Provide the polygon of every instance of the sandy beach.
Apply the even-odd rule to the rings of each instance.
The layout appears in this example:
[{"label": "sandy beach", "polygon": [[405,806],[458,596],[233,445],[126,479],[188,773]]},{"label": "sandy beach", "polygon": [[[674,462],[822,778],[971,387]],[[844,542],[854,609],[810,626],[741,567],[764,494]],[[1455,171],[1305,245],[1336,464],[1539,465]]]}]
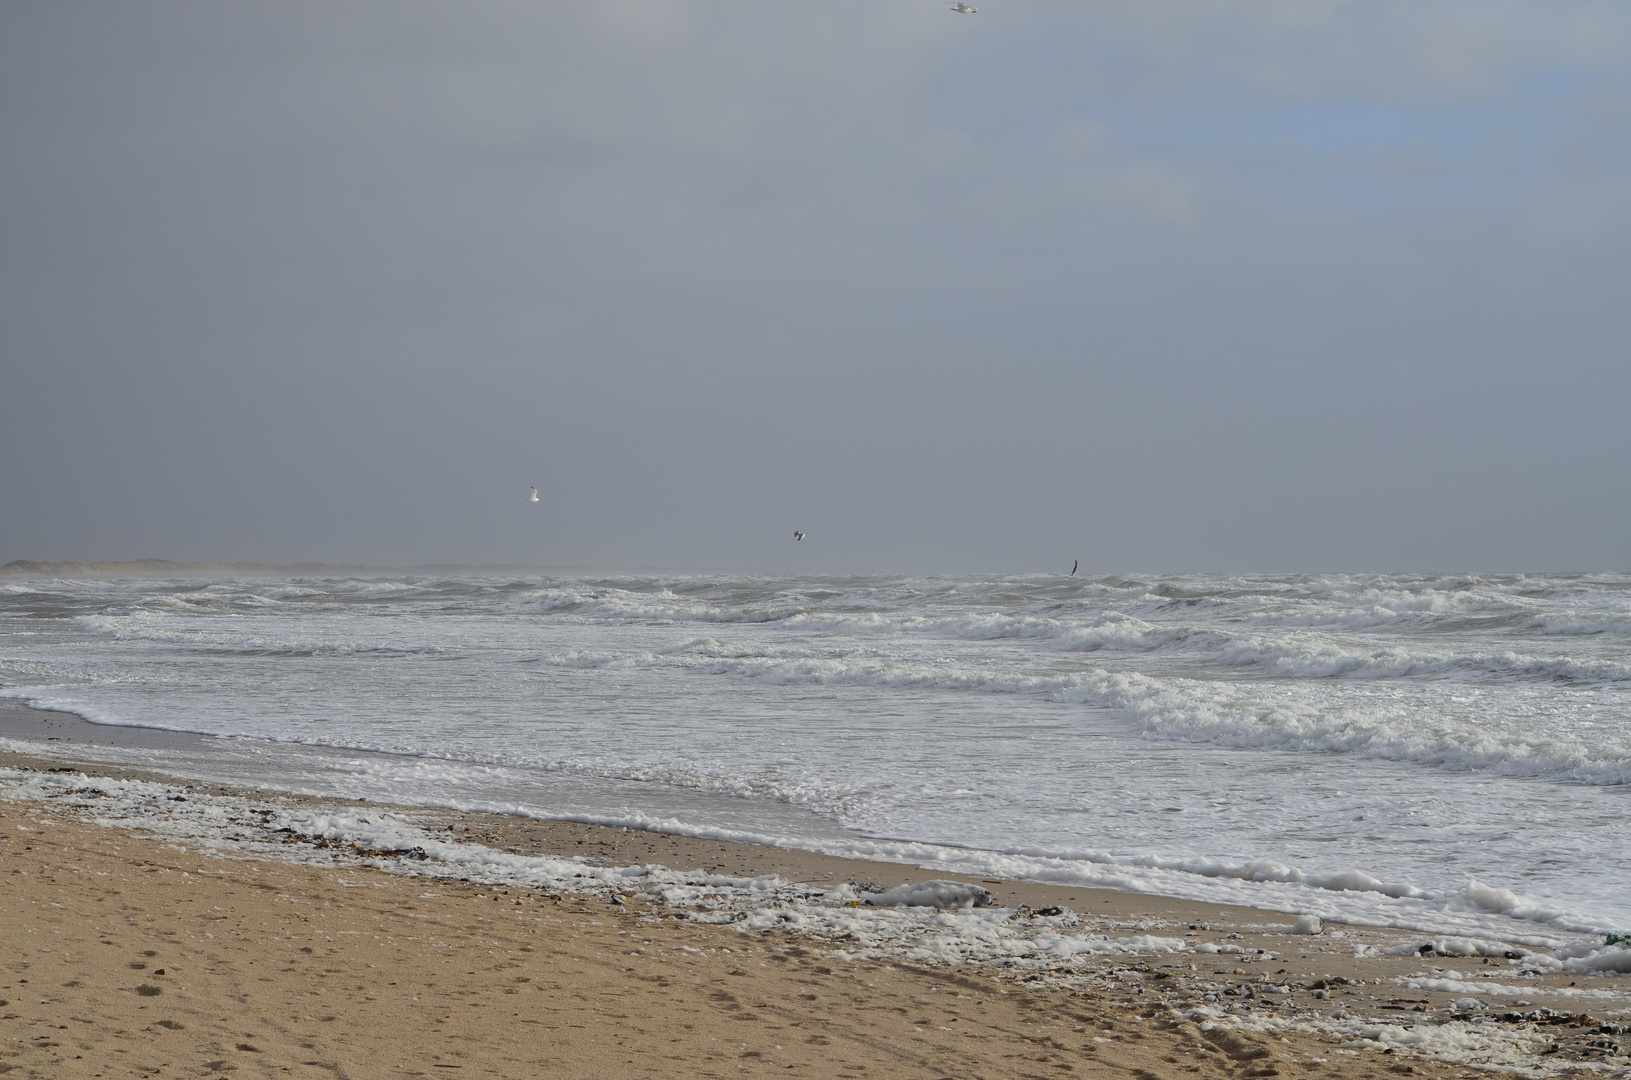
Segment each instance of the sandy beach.
[{"label": "sandy beach", "polygon": [[1188,1080],[1631,1080],[1631,124],[1631,0],[714,3],[52,2],[0,2],[0,998],[0,1079],[219,1077],[807,1078]]},{"label": "sandy beach", "polygon": [[[665,919],[641,906],[491,892],[475,885],[434,885],[358,867],[330,870],[215,858],[73,822],[40,807],[6,808],[4,1064],[24,1075],[110,1076],[293,1071],[341,1076],[432,1075],[436,1069],[462,1069],[493,1076],[728,1076],[772,1071],[797,1075],[969,1076],[1106,1075],[1270,1075],[1311,1069],[1331,1048],[1306,1038],[1289,1041],[1209,1032],[1127,999],[1020,990],[966,973],[836,961],[783,936],[753,938]],[[1383,1059],[1342,1061],[1342,1076],[1384,1072]],[[1428,1076],[1449,1071],[1418,1062]]]},{"label": "sandy beach", "polygon": [[[858,949],[854,927],[749,924],[721,887],[720,904],[665,900],[640,890],[536,888],[413,872],[425,864],[311,835],[283,835],[279,854],[165,835],[161,818],[110,820],[96,784],[137,784],[162,806],[262,807],[254,813],[375,813],[379,808],[224,788],[72,758],[72,746],[53,745],[47,755],[8,751],[0,833],[5,975],[1,1066],[28,1076],[147,1076],[238,1070],[370,1076],[459,1068],[496,1076],[728,1076],[749,1073],[910,1077],[1463,1075],[1479,1065],[1557,1074],[1585,1066],[1612,1076],[1626,1072],[1612,1028],[1627,1021],[1622,977],[1527,972],[1507,957],[1432,955],[1431,938],[1398,931],[1328,926],[1317,936],[1291,935],[1289,915],[1112,892],[982,880],[999,912],[911,909],[930,922],[981,919],[1030,934],[1124,943],[1057,963],[970,957],[942,964],[906,949],[884,937]],[[514,859],[564,858],[584,867],[658,866],[694,873],[700,883],[777,880],[817,891],[845,882],[886,888],[932,876],[910,867],[590,825],[394,807],[393,817],[469,851]],[[8,713],[23,720],[73,731],[73,717]]]}]

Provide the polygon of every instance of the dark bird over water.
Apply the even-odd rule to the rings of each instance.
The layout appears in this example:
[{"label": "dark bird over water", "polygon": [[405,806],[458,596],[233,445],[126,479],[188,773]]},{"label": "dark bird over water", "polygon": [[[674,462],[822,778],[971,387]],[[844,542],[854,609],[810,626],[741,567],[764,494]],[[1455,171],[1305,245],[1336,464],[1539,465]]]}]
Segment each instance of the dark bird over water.
[{"label": "dark bird over water", "polygon": [[797,542],[805,538],[805,533],[801,531],[795,531],[793,534],[793,539]]},{"label": "dark bird over water", "polygon": [[1073,560],[1073,567],[1070,576],[1075,576],[1077,572],[1079,565],[1079,560]]}]

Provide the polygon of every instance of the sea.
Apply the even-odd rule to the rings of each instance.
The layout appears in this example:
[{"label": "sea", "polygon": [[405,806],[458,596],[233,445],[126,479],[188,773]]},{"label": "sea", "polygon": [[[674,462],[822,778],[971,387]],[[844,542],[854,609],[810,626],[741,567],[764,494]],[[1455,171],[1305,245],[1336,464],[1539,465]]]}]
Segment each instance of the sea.
[{"label": "sea", "polygon": [[456,572],[124,579],[0,578],[0,695],[102,724],[205,735],[151,745],[76,747],[74,752],[204,780],[329,796],[610,824],[869,858],[944,874],[1103,887],[1359,923],[1543,945],[1631,929],[1631,574],[1442,575],[840,576],[465,570]]}]

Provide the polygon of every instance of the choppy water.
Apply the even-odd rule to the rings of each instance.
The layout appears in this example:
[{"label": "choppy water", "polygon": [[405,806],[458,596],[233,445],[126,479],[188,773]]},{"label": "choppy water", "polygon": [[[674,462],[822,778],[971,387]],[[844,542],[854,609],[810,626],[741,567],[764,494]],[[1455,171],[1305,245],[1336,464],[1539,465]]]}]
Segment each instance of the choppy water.
[{"label": "choppy water", "polygon": [[974,874],[1029,876],[1539,942],[1631,926],[1631,576],[1177,576],[1151,579],[711,577],[441,577],[131,581],[0,581],[0,693],[101,721],[236,736],[170,755],[194,774],[316,791],[635,824],[918,862]]}]

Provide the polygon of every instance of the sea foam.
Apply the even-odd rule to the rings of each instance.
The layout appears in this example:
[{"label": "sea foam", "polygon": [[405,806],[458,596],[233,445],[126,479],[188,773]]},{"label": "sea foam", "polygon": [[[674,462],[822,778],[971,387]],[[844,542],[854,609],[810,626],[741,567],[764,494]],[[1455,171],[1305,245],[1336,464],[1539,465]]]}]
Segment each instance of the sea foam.
[{"label": "sea foam", "polygon": [[[1622,795],[1631,781],[1631,679],[1624,645],[1631,580],[1622,575],[1256,575],[913,577],[763,577],[725,574],[564,576],[477,574],[126,580],[8,579],[0,590],[0,694],[109,723],[220,735],[187,750],[189,775],[252,776],[312,794],[353,790],[423,805],[464,805],[745,836],[929,865],[1257,904],[1324,918],[1358,918],[1474,937],[1501,927],[1537,938],[1631,924],[1617,868],[1629,860]],[[148,768],[182,767],[174,752],[118,750]]]}]

